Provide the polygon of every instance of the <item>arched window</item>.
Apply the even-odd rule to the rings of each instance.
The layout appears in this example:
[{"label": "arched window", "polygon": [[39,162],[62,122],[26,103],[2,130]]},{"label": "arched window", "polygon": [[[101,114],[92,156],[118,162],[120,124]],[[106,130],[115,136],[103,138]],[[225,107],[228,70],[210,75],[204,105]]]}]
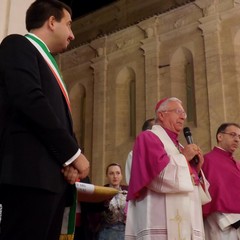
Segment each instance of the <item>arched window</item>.
[{"label": "arched window", "polygon": [[135,138],[136,132],[136,100],[135,73],[131,68],[123,68],[119,73],[116,80],[116,110],[115,108],[116,114],[116,144],[119,145],[131,137]]},{"label": "arched window", "polygon": [[187,113],[187,121],[192,122],[195,126],[196,124],[196,112],[195,89],[194,68],[193,57],[191,51],[186,48],[181,48],[176,51],[172,57],[170,64],[171,80],[171,88],[172,96],[176,96],[182,100]]}]

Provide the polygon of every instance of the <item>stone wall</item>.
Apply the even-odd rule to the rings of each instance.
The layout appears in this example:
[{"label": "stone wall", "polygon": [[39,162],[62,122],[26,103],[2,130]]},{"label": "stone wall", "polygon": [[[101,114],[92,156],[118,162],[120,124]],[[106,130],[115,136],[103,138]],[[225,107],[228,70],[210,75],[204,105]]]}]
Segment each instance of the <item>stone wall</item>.
[{"label": "stone wall", "polygon": [[92,40],[96,38],[119,30],[135,24],[145,19],[160,13],[166,12],[170,10],[178,7],[194,0],[152,0],[145,1],[141,0],[117,0],[111,4],[104,7],[98,10],[84,16],[74,21],[72,25],[72,28],[76,38],[75,41],[72,42],[70,47],[75,47]]},{"label": "stone wall", "polygon": [[[181,99],[188,114],[188,119],[186,123],[191,129],[196,143],[201,146],[204,153],[209,150],[215,145],[215,133],[218,126],[223,122],[227,121],[240,122],[239,103],[239,90],[240,70],[239,59],[240,17],[239,12],[240,6],[238,1],[226,0],[214,0],[210,1],[198,0],[141,21],[136,24],[107,35],[100,37],[60,55],[58,59],[69,91],[73,107],[73,113],[76,135],[92,165],[91,172],[92,183],[103,184],[105,179],[105,168],[108,163],[119,162],[124,168],[127,155],[131,149],[136,135],[140,132],[142,124],[146,119],[154,116],[154,108],[157,101],[161,98],[168,96],[175,96]],[[182,143],[186,143],[182,135],[181,136]]]}]

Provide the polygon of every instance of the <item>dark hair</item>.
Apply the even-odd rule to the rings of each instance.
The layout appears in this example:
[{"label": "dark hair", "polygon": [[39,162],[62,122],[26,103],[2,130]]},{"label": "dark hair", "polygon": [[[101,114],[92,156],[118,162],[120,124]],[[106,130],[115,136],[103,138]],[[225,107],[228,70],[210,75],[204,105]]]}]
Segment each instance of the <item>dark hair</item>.
[{"label": "dark hair", "polygon": [[154,118],[152,118],[147,120],[146,120],[143,125],[142,127],[142,131],[144,131],[152,128],[153,123],[152,123],[154,120]]},{"label": "dark hair", "polygon": [[120,169],[122,173],[122,168],[120,164],[116,163],[113,163],[109,164],[106,168],[106,176],[108,172],[108,171],[111,166],[118,166]]},{"label": "dark hair", "polygon": [[56,20],[57,21],[61,21],[62,17],[64,16],[63,12],[63,8],[64,9],[68,11],[71,16],[72,14],[71,8],[62,2],[55,0],[37,0],[31,4],[26,13],[26,17],[25,22],[27,31],[28,31],[42,27],[45,22],[49,17],[54,16]]},{"label": "dark hair", "polygon": [[218,143],[218,134],[224,132],[225,131],[227,127],[232,126],[234,126],[240,129],[240,125],[236,123],[224,123],[220,125],[216,133],[216,140]]}]

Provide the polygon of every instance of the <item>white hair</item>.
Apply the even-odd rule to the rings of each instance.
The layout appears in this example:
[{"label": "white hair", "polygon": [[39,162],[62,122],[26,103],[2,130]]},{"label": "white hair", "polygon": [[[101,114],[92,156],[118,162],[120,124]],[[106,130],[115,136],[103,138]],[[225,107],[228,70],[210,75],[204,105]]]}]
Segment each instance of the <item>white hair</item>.
[{"label": "white hair", "polygon": [[159,112],[166,111],[168,106],[169,102],[175,101],[176,102],[180,102],[178,103],[182,104],[182,101],[179,99],[175,97],[171,97],[169,98],[161,104],[157,110],[156,109],[155,115],[156,113],[155,120],[156,122],[158,119],[158,115],[157,113]]}]

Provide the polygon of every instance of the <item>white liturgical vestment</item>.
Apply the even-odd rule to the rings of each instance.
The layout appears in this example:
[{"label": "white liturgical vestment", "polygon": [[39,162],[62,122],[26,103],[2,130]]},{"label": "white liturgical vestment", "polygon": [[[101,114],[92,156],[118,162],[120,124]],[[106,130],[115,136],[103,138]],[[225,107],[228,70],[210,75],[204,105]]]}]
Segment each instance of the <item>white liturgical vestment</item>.
[{"label": "white liturgical vestment", "polygon": [[202,213],[202,206],[201,195],[203,194],[206,202],[211,200],[207,190],[208,188],[208,183],[202,173],[203,181],[205,184],[206,195],[202,189],[200,194],[201,185],[194,185],[190,173],[188,164],[184,156],[179,151],[171,139],[163,128],[155,125],[151,131],[160,138],[169,157],[170,161],[161,173],[145,188],[145,192],[141,194],[139,198],[129,201],[128,206],[127,219],[125,235],[125,240],[205,240]]}]

